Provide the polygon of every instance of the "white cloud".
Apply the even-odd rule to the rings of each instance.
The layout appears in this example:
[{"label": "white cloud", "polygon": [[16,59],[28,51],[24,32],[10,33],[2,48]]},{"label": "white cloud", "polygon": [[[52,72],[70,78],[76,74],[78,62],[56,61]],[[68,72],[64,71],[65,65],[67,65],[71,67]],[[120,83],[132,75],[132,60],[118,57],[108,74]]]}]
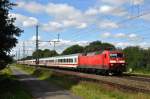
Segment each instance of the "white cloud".
[{"label": "white cloud", "polygon": [[133,4],[135,5],[139,5],[144,3],[144,0],[133,0]]},{"label": "white cloud", "polygon": [[85,15],[94,16],[98,14],[98,9],[94,8],[92,8],[88,9],[86,12],[85,10]]},{"label": "white cloud", "polygon": [[82,28],[86,28],[87,26],[87,24],[86,23],[82,23],[76,20],[64,20],[63,23],[64,27],[74,27],[82,29]]},{"label": "white cloud", "polygon": [[50,22],[46,24],[42,24],[41,26],[42,30],[46,31],[48,31],[46,32],[51,31],[55,32],[63,30],[63,28],[62,24],[54,21],[52,22]]},{"label": "white cloud", "polygon": [[128,13],[123,7],[119,7],[107,5],[103,5],[98,8],[100,9],[98,9],[100,14],[104,14],[116,16],[123,16],[127,14]]},{"label": "white cloud", "polygon": [[126,3],[129,3],[130,0],[100,0],[104,3],[115,5],[119,5],[117,6],[122,5]]},{"label": "white cloud", "polygon": [[140,17],[140,18],[147,21],[150,21],[150,14],[147,14]]},{"label": "white cloud", "polygon": [[[31,40],[30,38],[31,42],[36,40],[36,36],[32,36]],[[41,40],[41,38],[42,37],[38,36],[38,40]]]},{"label": "white cloud", "polygon": [[122,33],[119,33],[114,36],[117,38],[126,38],[126,34]]},{"label": "white cloud", "polygon": [[80,16],[81,12],[80,14],[80,10],[75,9],[73,6],[69,6],[68,4],[57,4],[49,3],[46,7],[45,11],[47,12],[45,13],[49,13],[47,14],[52,15],[59,19],[63,19],[61,18],[65,19],[63,18],[71,19],[78,18],[76,17]]},{"label": "white cloud", "polygon": [[16,19],[15,24],[19,26],[29,27],[34,26],[37,24],[38,24],[38,20],[36,18],[32,17],[25,16],[20,14],[12,13],[8,16],[13,17],[17,18]]},{"label": "white cloud", "polygon": [[136,34],[132,33],[128,35],[128,39],[135,41],[138,41],[143,39]]},{"label": "white cloud", "polygon": [[101,5],[99,9],[100,13],[107,13],[113,10],[113,8],[112,7],[107,5],[103,5],[102,7]]},{"label": "white cloud", "polygon": [[34,26],[38,24],[38,20],[37,19],[33,17],[31,17],[27,18],[24,22],[23,20],[23,26],[26,27],[30,27]]},{"label": "white cloud", "polygon": [[129,34],[125,33],[118,33],[114,34],[107,32],[103,33],[101,35],[102,38],[110,38],[115,39],[113,38],[117,39],[115,38],[122,39],[127,39],[128,40],[137,42],[143,40],[141,39],[143,38],[138,35],[134,33],[127,33]]},{"label": "white cloud", "polygon": [[112,21],[105,20],[103,21],[102,21],[98,24],[100,28],[108,29],[109,28],[110,29],[119,28],[119,25],[116,23]]},{"label": "white cloud", "polygon": [[121,48],[125,48],[129,46],[138,46],[145,49],[150,48],[150,44],[147,42],[113,42],[112,44],[116,46],[117,47]]},{"label": "white cloud", "polygon": [[111,37],[111,33],[107,32],[104,33],[103,34],[102,32],[101,37],[106,38],[107,38]]},{"label": "white cloud", "polygon": [[144,3],[144,0],[100,0],[104,3],[113,5],[120,6],[124,4],[129,4],[133,3],[134,5],[138,5]]},{"label": "white cloud", "polygon": [[123,48],[127,47],[128,46],[134,46],[134,44],[127,42],[113,42],[112,44],[116,46],[116,47]]},{"label": "white cloud", "polygon": [[44,6],[38,3],[32,1],[29,3],[24,2],[20,1],[22,2],[17,2],[18,6],[17,7],[19,8],[23,8],[30,12],[35,13],[39,13],[44,12],[42,11],[46,8]]}]

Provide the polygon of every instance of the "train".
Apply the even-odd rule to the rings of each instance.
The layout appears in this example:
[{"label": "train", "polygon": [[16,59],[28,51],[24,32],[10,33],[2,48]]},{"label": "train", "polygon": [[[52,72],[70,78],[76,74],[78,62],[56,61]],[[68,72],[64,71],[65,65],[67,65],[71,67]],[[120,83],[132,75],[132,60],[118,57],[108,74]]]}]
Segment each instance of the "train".
[{"label": "train", "polygon": [[[64,55],[52,57],[45,58],[41,58],[40,57],[38,66],[43,66],[55,68],[68,68],[76,70],[85,70],[92,71],[97,73],[98,72],[108,74],[121,74],[126,71],[126,65],[125,58],[123,52],[115,50],[116,51],[105,50],[100,53],[96,54],[95,53],[85,54],[77,53],[79,54]],[[23,60],[17,61],[18,64],[35,65],[36,65],[36,60],[34,59],[30,59],[32,60]]]}]

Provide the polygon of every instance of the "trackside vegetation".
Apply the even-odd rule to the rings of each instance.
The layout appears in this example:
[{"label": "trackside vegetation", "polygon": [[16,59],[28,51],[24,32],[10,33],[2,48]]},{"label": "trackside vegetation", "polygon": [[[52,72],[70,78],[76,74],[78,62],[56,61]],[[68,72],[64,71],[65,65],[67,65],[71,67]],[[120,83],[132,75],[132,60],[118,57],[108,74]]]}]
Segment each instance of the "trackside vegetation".
[{"label": "trackside vegetation", "polygon": [[80,79],[74,76],[67,75],[61,74],[56,73],[46,69],[37,68],[39,69],[37,69],[34,67],[23,65],[19,65],[17,64],[16,66],[35,76],[39,78],[41,80],[46,80],[50,82],[50,83],[54,83],[61,87],[65,88],[65,89],[69,90],[76,95],[77,95],[83,98],[84,99],[150,99],[150,95],[148,94],[140,93],[136,93],[124,91],[114,88],[110,86],[108,86],[98,82],[86,81],[84,79]]},{"label": "trackside vegetation", "polygon": [[22,84],[13,76],[10,74],[12,74],[10,68],[6,68],[1,71],[0,72],[0,99],[32,99],[30,94],[25,90],[27,89],[24,89]]},{"label": "trackside vegetation", "polygon": [[150,74],[150,48],[148,49],[144,49],[137,46],[135,47],[128,47],[123,50],[125,54],[127,65],[128,69],[131,68],[133,69],[131,70],[135,73],[139,73]]}]

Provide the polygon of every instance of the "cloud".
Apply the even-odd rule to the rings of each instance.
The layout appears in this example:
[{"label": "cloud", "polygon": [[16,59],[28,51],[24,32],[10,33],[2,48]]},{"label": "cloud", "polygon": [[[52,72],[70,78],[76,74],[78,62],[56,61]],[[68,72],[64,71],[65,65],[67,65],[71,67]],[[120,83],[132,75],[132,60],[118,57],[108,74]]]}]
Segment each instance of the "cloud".
[{"label": "cloud", "polygon": [[93,8],[89,8],[89,9],[85,11],[85,15],[94,16],[98,14],[98,9]]},{"label": "cloud", "polygon": [[87,27],[87,23],[82,22],[75,20],[64,20],[63,23],[64,27],[75,27],[80,29],[85,28]]},{"label": "cloud", "polygon": [[[30,38],[31,42],[36,40],[36,36],[32,36],[31,40]],[[41,38],[42,37],[38,36],[38,40],[41,40]]]},{"label": "cloud", "polygon": [[126,4],[130,4],[133,3],[134,5],[138,5],[144,3],[144,0],[101,0],[101,2],[108,4],[119,6]]},{"label": "cloud", "polygon": [[101,0],[101,2],[113,5],[122,5],[126,3],[129,3],[129,0]]},{"label": "cloud", "polygon": [[81,18],[81,14],[80,10],[77,9],[72,6],[71,6],[67,4],[61,4],[49,3],[45,5],[40,4],[36,2],[21,2],[23,1],[17,3],[20,5],[17,7],[22,8],[24,8],[22,9],[29,11],[27,12],[36,13],[46,13],[51,16],[55,17],[55,19],[59,19],[60,20],[65,18],[69,19],[73,19],[78,17],[80,16]]},{"label": "cloud", "polygon": [[132,33],[127,36],[130,40],[137,41],[142,40],[142,38],[136,34]]},{"label": "cloud", "polygon": [[29,27],[36,26],[34,25],[38,24],[38,20],[34,17],[30,17],[19,14],[15,13],[13,13],[9,14],[9,17],[12,17],[16,18],[15,24],[19,26]]},{"label": "cloud", "polygon": [[63,28],[62,24],[54,21],[50,22],[46,24],[41,24],[41,29],[48,32],[49,31],[57,32],[63,30]]},{"label": "cloud", "polygon": [[27,18],[24,22],[23,20],[23,26],[26,27],[30,27],[34,26],[38,24],[38,20],[37,19],[33,17],[31,17]]},{"label": "cloud", "polygon": [[128,46],[134,46],[134,44],[127,42],[113,42],[112,44],[116,46],[116,47],[123,48],[127,47]]},{"label": "cloud", "polygon": [[128,12],[122,7],[111,6],[113,5],[109,6],[111,5],[103,5],[101,6],[100,6],[98,10],[100,14],[104,14],[116,16],[123,16],[127,14]]},{"label": "cloud", "polygon": [[109,28],[110,29],[119,28],[119,25],[116,23],[112,21],[105,20],[103,21],[102,21],[97,25],[101,28],[108,29]]},{"label": "cloud", "polygon": [[123,33],[119,33],[114,36],[116,38],[126,38],[127,35]]},{"label": "cloud", "polygon": [[106,5],[102,5],[104,6],[100,6],[99,11],[102,13],[107,13],[111,11],[112,11],[113,7]]},{"label": "cloud", "polygon": [[143,38],[138,35],[134,33],[127,33],[129,34],[125,33],[118,33],[114,34],[107,32],[103,33],[101,35],[102,38],[110,38],[115,39],[113,38],[117,39],[115,38],[120,39],[126,39],[132,41],[136,41],[137,42],[143,40],[141,39]]},{"label": "cloud", "polygon": [[113,42],[112,44],[116,46],[117,47],[121,48],[125,48],[131,46],[138,46],[142,48],[146,49],[150,48],[150,44],[147,42]]},{"label": "cloud", "polygon": [[111,33],[107,32],[103,33],[102,33],[101,37],[104,38],[109,38],[111,35]]},{"label": "cloud", "polygon": [[31,1],[30,3],[26,3],[26,2],[21,1],[16,3],[19,5],[16,7],[21,8],[23,8],[32,13],[39,13],[44,12],[42,11],[46,8],[44,6],[38,3]]},{"label": "cloud", "polygon": [[144,3],[144,0],[133,0],[133,4],[135,5],[139,5]]}]

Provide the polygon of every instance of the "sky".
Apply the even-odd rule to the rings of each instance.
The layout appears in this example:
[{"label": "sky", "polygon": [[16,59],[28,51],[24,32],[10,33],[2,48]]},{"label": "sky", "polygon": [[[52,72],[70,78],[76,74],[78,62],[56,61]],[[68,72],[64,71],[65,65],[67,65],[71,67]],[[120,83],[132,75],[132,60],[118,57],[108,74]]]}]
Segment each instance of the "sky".
[{"label": "sky", "polygon": [[[15,25],[19,27],[24,31],[18,39],[18,43],[16,47],[12,51],[12,53],[16,53],[20,49],[21,53],[23,49],[23,41],[25,46],[26,54],[29,55],[35,50],[35,29],[36,25],[39,25],[39,37],[40,41],[57,41],[57,36],[59,33],[60,37],[59,42],[56,43],[55,49],[60,53],[69,46],[76,44],[80,45],[85,46],[91,42],[98,40],[102,42],[105,42],[113,44],[117,47],[124,48],[128,46],[139,46],[143,48],[150,48],[150,26],[150,0],[11,0],[11,2],[18,4],[10,12],[9,17],[16,17]],[[53,43],[45,42],[39,42],[39,49],[49,49],[54,50]]]}]

